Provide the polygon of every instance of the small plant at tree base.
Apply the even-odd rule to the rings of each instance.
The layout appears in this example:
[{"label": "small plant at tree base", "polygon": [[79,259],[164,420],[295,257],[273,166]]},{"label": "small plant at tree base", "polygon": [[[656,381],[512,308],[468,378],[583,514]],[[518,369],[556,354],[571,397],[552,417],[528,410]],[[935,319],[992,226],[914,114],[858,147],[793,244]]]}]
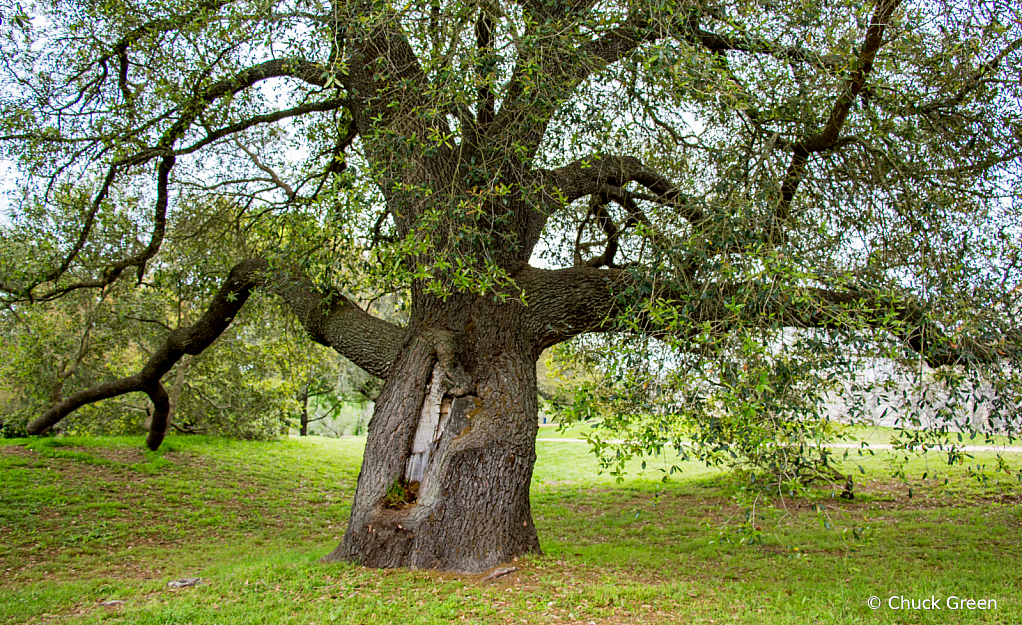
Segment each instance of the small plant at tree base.
[{"label": "small plant at tree base", "polygon": [[415,503],[418,495],[419,482],[415,481],[410,483],[406,483],[400,480],[395,480],[388,489],[384,499],[385,508],[402,508]]}]

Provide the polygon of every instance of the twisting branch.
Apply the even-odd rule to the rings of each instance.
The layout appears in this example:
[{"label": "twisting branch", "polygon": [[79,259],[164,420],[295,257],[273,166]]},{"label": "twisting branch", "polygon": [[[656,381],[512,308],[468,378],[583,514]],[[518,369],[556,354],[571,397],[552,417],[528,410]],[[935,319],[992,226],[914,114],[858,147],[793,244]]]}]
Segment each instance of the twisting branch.
[{"label": "twisting branch", "polygon": [[583,245],[582,240],[585,230],[588,225],[593,214],[593,210],[589,210],[578,224],[576,232],[576,237],[574,245],[573,259],[574,261],[573,266],[578,267],[587,266],[582,257],[582,251]]},{"label": "twisting branch", "polygon": [[656,194],[650,195],[620,191],[633,199],[647,200],[676,209],[683,218],[694,224],[702,220],[704,216],[701,210],[687,201],[679,189],[665,177],[644,164],[638,158],[626,156],[594,155],[580,159],[556,169],[542,171],[541,175],[545,182],[556,188],[560,195],[569,203],[580,198],[599,193],[614,192],[615,188],[621,189],[630,182],[636,182]]},{"label": "twisting branch", "polygon": [[[607,209],[607,205],[610,201],[610,197],[603,193],[599,193],[591,195],[589,211],[585,219],[580,223],[577,233],[574,254],[574,266],[584,266],[594,267],[611,266],[618,247],[618,239],[620,232],[611,215]],[[589,217],[595,217],[596,223],[604,232],[607,236],[604,252],[600,255],[586,261],[582,259],[582,246],[581,239],[585,227],[590,221]]]},{"label": "twisting branch", "polygon": [[[543,170],[540,174],[542,182],[556,190],[549,194],[553,212],[558,209],[557,203],[573,201],[586,196],[592,197],[585,221],[579,225],[574,254],[576,266],[586,265],[592,267],[613,266],[622,232],[635,226],[642,225],[649,229],[654,244],[663,247],[666,243],[663,235],[656,232],[649,218],[636,202],[645,201],[671,208],[694,226],[703,221],[704,215],[701,209],[686,199],[679,189],[665,177],[648,167],[635,157],[596,155],[580,159],[554,170]],[[596,217],[596,223],[607,235],[606,248],[602,254],[584,262],[581,255],[581,236],[590,216]],[[627,211],[627,217],[619,228],[605,208],[611,199]],[[625,185],[632,182],[638,183],[654,193],[650,194],[626,190]],[[542,215],[536,221],[544,221],[547,215]]]},{"label": "twisting branch", "polygon": [[170,408],[169,395],[160,381],[184,355],[199,355],[224,332],[244,305],[254,288],[261,287],[282,297],[297,316],[312,339],[332,348],[371,374],[385,377],[400,348],[404,332],[394,325],[371,316],[342,295],[334,293],[325,296],[317,291],[308,279],[298,273],[273,271],[265,259],[253,259],[236,264],[200,319],[194,325],[173,330],[138,373],[75,393],[57,403],[28,425],[29,434],[43,433],[79,407],[130,392],[145,392],[152,400],[154,408],[147,446],[155,451],[166,434]]},{"label": "twisting branch", "polygon": [[875,56],[884,43],[883,34],[901,0],[879,0],[859,55],[855,62],[851,74],[822,129],[791,146],[792,158],[781,185],[781,196],[775,211],[775,222],[770,228],[769,239],[778,244],[783,236],[782,223],[789,218],[791,204],[806,170],[811,155],[831,149],[836,145],[852,105],[861,92],[872,69]]},{"label": "twisting branch", "polygon": [[493,122],[495,103],[495,95],[492,89],[493,74],[495,62],[493,47],[493,20],[486,12],[486,7],[480,7],[480,14],[477,20],[475,28],[478,58],[476,64],[476,72],[479,83],[477,90],[477,104],[476,125],[478,134],[485,135],[488,128]]},{"label": "twisting branch", "polygon": [[[294,77],[317,85],[325,81],[320,67],[312,62],[290,59],[274,59],[244,69],[236,75],[217,82],[198,93],[194,99],[181,107],[181,115],[164,133],[157,145],[109,164],[102,186],[94,197],[78,238],[59,266],[39,279],[23,287],[5,284],[1,285],[3,290],[25,299],[51,300],[77,289],[104,287],[116,281],[128,267],[137,267],[141,279],[146,264],[158,251],[164,238],[168,200],[169,174],[175,163],[174,143],[183,136],[206,107],[217,99],[235,94],[263,80],[275,77]],[[95,217],[102,203],[107,197],[119,173],[126,168],[143,164],[158,156],[161,160],[157,170],[157,195],[154,219],[154,227],[150,242],[142,252],[108,265],[99,277],[55,288],[39,297],[32,293],[41,284],[57,281],[66,273],[85,245],[95,224]]]},{"label": "twisting branch", "polygon": [[[654,202],[663,203],[662,199],[644,194],[633,194],[625,189],[611,185],[604,185],[601,191],[591,196],[591,201],[589,215],[595,217],[597,224],[607,236],[605,248],[602,254],[584,262],[586,266],[597,268],[605,266],[613,268],[620,267],[613,261],[618,250],[620,234],[635,226],[641,224],[653,231],[652,225],[645,213],[635,202],[636,195]],[[626,210],[627,217],[619,228],[607,208],[610,201],[614,201]],[[579,227],[575,253],[575,266],[582,266],[580,245],[581,233],[588,221],[588,216]],[[657,244],[664,244],[662,237],[654,236]]]},{"label": "twisting branch", "polygon": [[224,331],[247,300],[254,286],[253,273],[260,263],[256,261],[247,261],[236,266],[225,283],[217,293],[208,309],[194,325],[172,331],[164,343],[137,374],[102,384],[73,394],[50,408],[42,415],[30,423],[27,429],[30,434],[43,433],[79,407],[104,399],[132,392],[146,392],[152,400],[155,408],[147,445],[154,450],[158,447],[166,433],[166,421],[169,410],[169,397],[159,381],[184,354],[198,355]]},{"label": "twisting branch", "polygon": [[119,65],[118,84],[125,102],[125,104],[131,105],[133,100],[134,95],[131,91],[128,85],[128,80],[129,60],[127,54],[128,43],[125,40],[117,44],[114,49],[119,61]]},{"label": "twisting branch", "polygon": [[257,153],[251,150],[246,146],[235,136],[232,140],[236,146],[248,155],[257,168],[268,174],[271,182],[285,193],[289,202],[294,200],[297,194],[295,190],[277,174],[275,170],[262,162]]}]

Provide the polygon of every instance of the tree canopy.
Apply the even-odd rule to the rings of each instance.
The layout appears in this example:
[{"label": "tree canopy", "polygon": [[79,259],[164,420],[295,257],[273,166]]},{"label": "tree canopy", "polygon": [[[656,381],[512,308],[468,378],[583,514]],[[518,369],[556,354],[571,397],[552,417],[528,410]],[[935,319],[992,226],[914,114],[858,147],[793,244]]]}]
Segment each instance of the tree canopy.
[{"label": "tree canopy", "polygon": [[[683,419],[703,436],[743,436],[727,419],[788,424],[819,414],[819,393],[851,354],[975,372],[1011,397],[1018,389],[1022,142],[1022,17],[1015,3],[979,0],[930,2],[706,1],[386,1],[4,2],[0,143],[13,175],[0,252],[0,291],[9,307],[23,307],[130,282],[144,289],[169,261],[163,250],[176,238],[220,253],[216,263],[192,271],[194,281],[219,279],[204,315],[175,329],[136,372],[70,393],[28,426],[40,433],[82,405],[131,392],[145,392],[165,421],[167,395],[161,380],[184,355],[201,353],[224,331],[255,289],[283,300],[310,336],[386,382],[373,422],[351,526],[338,556],[374,564],[474,569],[538,546],[521,485],[534,461],[535,361],[543,349],[575,339],[568,349],[611,366],[605,383],[590,386],[621,415],[667,414],[648,435],[653,446],[670,419]],[[490,512],[505,525],[460,527],[499,546],[473,560],[441,546],[438,509],[460,498],[440,488],[468,472],[484,481],[505,475],[508,507]],[[410,319],[401,327],[364,312],[375,297],[407,292]],[[380,517],[384,491],[415,482],[421,490],[397,524]],[[214,204],[220,228],[202,218]],[[363,540],[361,528],[392,528]],[[163,438],[157,417],[149,446]]]}]

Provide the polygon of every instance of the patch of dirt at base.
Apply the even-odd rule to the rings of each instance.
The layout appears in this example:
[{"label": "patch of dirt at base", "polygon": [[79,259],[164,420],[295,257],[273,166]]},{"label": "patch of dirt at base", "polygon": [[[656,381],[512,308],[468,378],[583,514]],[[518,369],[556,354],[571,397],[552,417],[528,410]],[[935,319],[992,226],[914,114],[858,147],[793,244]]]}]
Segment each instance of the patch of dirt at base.
[{"label": "patch of dirt at base", "polygon": [[[1008,505],[1022,504],[1022,491],[1007,493],[960,492],[945,489],[940,481],[909,484],[879,480],[856,482],[855,487],[856,500],[835,502],[835,507],[848,511],[859,510],[930,510],[944,508],[967,508],[993,503]],[[863,500],[862,495],[867,495],[869,500]]]},{"label": "patch of dirt at base", "polygon": [[[73,446],[59,448],[71,451],[88,454],[126,467],[147,462],[146,450],[142,447],[92,447]],[[185,452],[165,452],[161,458],[180,467],[196,468],[194,467],[206,468],[211,465],[196,454]],[[110,469],[98,469],[99,473]]]},{"label": "patch of dirt at base", "polygon": [[179,467],[194,468],[206,470],[214,470],[215,464],[207,458],[199,454],[187,451],[172,451],[164,453],[163,458]]},{"label": "patch of dirt at base", "polygon": [[126,465],[138,464],[146,461],[144,449],[127,447],[67,447],[66,449],[85,453],[110,461]]},{"label": "patch of dirt at base", "polygon": [[4,445],[0,447],[0,454],[2,454],[27,458],[35,458],[39,457],[39,454],[33,450],[24,447],[20,445]]}]

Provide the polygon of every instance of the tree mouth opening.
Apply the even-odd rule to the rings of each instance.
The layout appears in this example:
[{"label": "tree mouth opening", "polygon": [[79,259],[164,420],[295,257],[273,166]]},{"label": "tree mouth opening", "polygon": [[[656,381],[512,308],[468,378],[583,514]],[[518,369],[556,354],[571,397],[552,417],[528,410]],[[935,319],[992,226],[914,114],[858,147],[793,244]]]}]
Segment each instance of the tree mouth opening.
[{"label": "tree mouth opening", "polygon": [[383,499],[383,507],[390,509],[404,509],[415,505],[418,498],[420,483],[419,481],[410,481],[403,478],[396,479],[388,489]]}]

